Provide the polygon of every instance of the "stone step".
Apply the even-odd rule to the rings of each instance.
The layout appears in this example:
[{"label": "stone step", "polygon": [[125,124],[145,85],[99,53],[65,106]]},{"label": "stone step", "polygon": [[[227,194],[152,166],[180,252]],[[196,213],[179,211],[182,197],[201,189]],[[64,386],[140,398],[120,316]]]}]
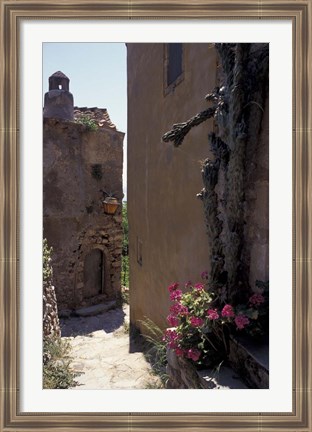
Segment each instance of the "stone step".
[{"label": "stone step", "polygon": [[269,344],[258,342],[247,337],[231,337],[230,339],[230,349],[229,358],[230,364],[233,369],[244,381],[250,388],[269,389]]},{"label": "stone step", "polygon": [[197,373],[199,375],[202,388],[213,389],[249,389],[246,385],[234,370],[230,366],[221,365],[221,367],[217,369],[212,369],[198,370]]},{"label": "stone step", "polygon": [[75,310],[75,315],[82,317],[85,317],[97,315],[108,311],[112,309],[116,308],[116,302],[117,301],[113,300],[111,301],[91,306],[78,309]]}]

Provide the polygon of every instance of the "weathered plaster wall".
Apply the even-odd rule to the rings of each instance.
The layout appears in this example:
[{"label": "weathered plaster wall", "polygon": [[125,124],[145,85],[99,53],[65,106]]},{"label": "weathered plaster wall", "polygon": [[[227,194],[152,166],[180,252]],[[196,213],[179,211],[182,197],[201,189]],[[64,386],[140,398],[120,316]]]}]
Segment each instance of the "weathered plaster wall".
[{"label": "weathered plaster wall", "polygon": [[[88,130],[85,126],[73,122],[53,119],[44,119],[43,130],[43,217],[44,235],[53,249],[54,281],[59,309],[74,308],[78,306],[93,304],[106,299],[115,297],[120,289],[120,277],[122,238],[121,209],[113,216],[104,214],[101,203],[103,196],[101,189],[113,192],[121,203],[122,197],[122,168],[123,158],[122,151],[124,134],[113,130],[102,129],[95,131]],[[84,288],[84,264],[87,254],[94,249],[100,249],[103,259],[103,290],[93,297],[87,297]]]},{"label": "weathered plaster wall", "polygon": [[[205,231],[202,203],[195,195],[202,189],[201,168],[201,160],[205,159],[209,153],[207,135],[212,129],[212,121],[206,122],[191,131],[180,149],[161,142],[161,137],[175,123],[184,121],[208,106],[203,96],[216,84],[216,58],[215,51],[209,44],[198,44],[195,51],[192,44],[184,44],[184,78],[170,94],[164,95],[164,44],[128,44],[128,202],[130,261],[130,284],[131,322],[135,323],[147,316],[163,328],[166,324],[165,318],[169,307],[167,286],[174,281],[197,280],[203,270],[208,270],[208,241]],[[142,266],[138,262],[138,241],[142,241]]]},{"label": "weathered plaster wall", "polygon": [[[183,122],[209,106],[203,97],[217,86],[217,61],[215,48],[208,44],[184,44],[184,77],[172,91],[165,95],[164,88],[164,44],[128,44],[128,205],[129,227],[131,324],[140,327],[140,321],[146,316],[161,327],[166,327],[166,317],[169,307],[167,286],[174,281],[196,281],[203,270],[209,270],[209,246],[205,228],[202,202],[195,197],[203,187],[201,175],[201,162],[208,157],[213,157],[210,151],[207,136],[215,124],[210,120],[191,130],[180,147],[176,148],[172,145],[161,142],[162,135],[170,129],[174,123]],[[254,288],[255,280],[268,280],[268,243],[269,239],[268,224],[268,106],[267,102],[260,139],[255,147],[247,149],[246,199],[244,217],[246,222],[243,258],[250,270],[249,279],[250,287]],[[224,192],[224,173],[220,172],[218,192],[221,199]],[[224,210],[220,204],[221,219]]]}]

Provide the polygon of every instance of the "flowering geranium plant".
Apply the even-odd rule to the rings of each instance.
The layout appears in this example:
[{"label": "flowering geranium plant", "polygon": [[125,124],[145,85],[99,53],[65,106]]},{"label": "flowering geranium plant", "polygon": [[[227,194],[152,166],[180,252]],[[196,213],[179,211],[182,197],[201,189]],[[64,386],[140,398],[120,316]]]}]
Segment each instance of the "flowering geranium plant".
[{"label": "flowering geranium plant", "polygon": [[163,338],[169,348],[174,350],[177,355],[189,359],[198,364],[210,365],[226,357],[228,349],[227,342],[227,336],[230,331],[245,332],[255,335],[259,334],[263,325],[260,318],[265,316],[267,318],[268,291],[264,285],[258,284],[258,291],[251,295],[246,305],[239,305],[235,307],[224,300],[224,289],[221,288],[217,294],[209,291],[207,271],[201,274],[203,281],[193,284],[189,281],[184,285],[183,291],[178,283],[174,283],[168,287],[172,303],[167,320],[170,327],[166,329]]}]

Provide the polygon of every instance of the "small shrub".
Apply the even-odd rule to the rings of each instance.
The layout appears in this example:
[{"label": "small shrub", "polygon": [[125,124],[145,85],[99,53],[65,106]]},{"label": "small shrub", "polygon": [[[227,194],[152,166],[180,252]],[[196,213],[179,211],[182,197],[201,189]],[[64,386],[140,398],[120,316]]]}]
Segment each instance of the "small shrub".
[{"label": "small shrub", "polygon": [[166,354],[167,350],[166,344],[163,338],[163,332],[153,321],[146,317],[145,320],[140,321],[145,329],[147,331],[143,335],[144,340],[147,342],[148,346],[146,351],[145,356],[151,365],[154,373],[156,375],[160,378],[163,387],[166,387],[169,378],[166,372],[167,360]]},{"label": "small shrub", "polygon": [[94,131],[98,130],[99,127],[96,121],[89,116],[90,115],[84,114],[79,117],[75,119],[75,121],[76,123],[84,125],[88,131]]},{"label": "small shrub", "polygon": [[[129,288],[129,256],[126,256],[122,255],[121,277],[121,282],[122,286]],[[124,294],[126,294],[125,291]],[[128,301],[125,302],[128,303]]]},{"label": "small shrub", "polygon": [[129,228],[128,223],[127,206],[127,202],[123,202],[122,205],[122,221],[123,235],[122,252],[123,256],[128,256],[128,236]]},{"label": "small shrub", "polygon": [[123,329],[126,334],[129,334],[130,328],[129,322],[125,320],[124,319],[123,325]]},{"label": "small shrub", "polygon": [[43,344],[43,389],[65,389],[75,387],[78,383],[74,380],[80,374],[72,370],[70,352],[71,349],[69,341],[65,341],[58,337],[50,337],[44,339]]}]

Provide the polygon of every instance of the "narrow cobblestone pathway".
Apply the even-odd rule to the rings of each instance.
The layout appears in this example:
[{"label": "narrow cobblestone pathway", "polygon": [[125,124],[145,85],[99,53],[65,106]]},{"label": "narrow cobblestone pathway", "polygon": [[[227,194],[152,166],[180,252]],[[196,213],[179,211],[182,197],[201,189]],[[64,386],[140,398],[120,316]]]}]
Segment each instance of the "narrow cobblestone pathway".
[{"label": "narrow cobblestone pathway", "polygon": [[76,380],[79,385],[73,389],[130,389],[157,388],[160,384],[159,377],[152,375],[151,367],[140,350],[133,350],[132,344],[130,349],[128,327],[129,329],[129,305],[122,308],[116,308],[95,316],[85,317],[73,317],[61,320],[62,338],[70,341],[72,348],[73,368],[78,372],[83,372]]}]

